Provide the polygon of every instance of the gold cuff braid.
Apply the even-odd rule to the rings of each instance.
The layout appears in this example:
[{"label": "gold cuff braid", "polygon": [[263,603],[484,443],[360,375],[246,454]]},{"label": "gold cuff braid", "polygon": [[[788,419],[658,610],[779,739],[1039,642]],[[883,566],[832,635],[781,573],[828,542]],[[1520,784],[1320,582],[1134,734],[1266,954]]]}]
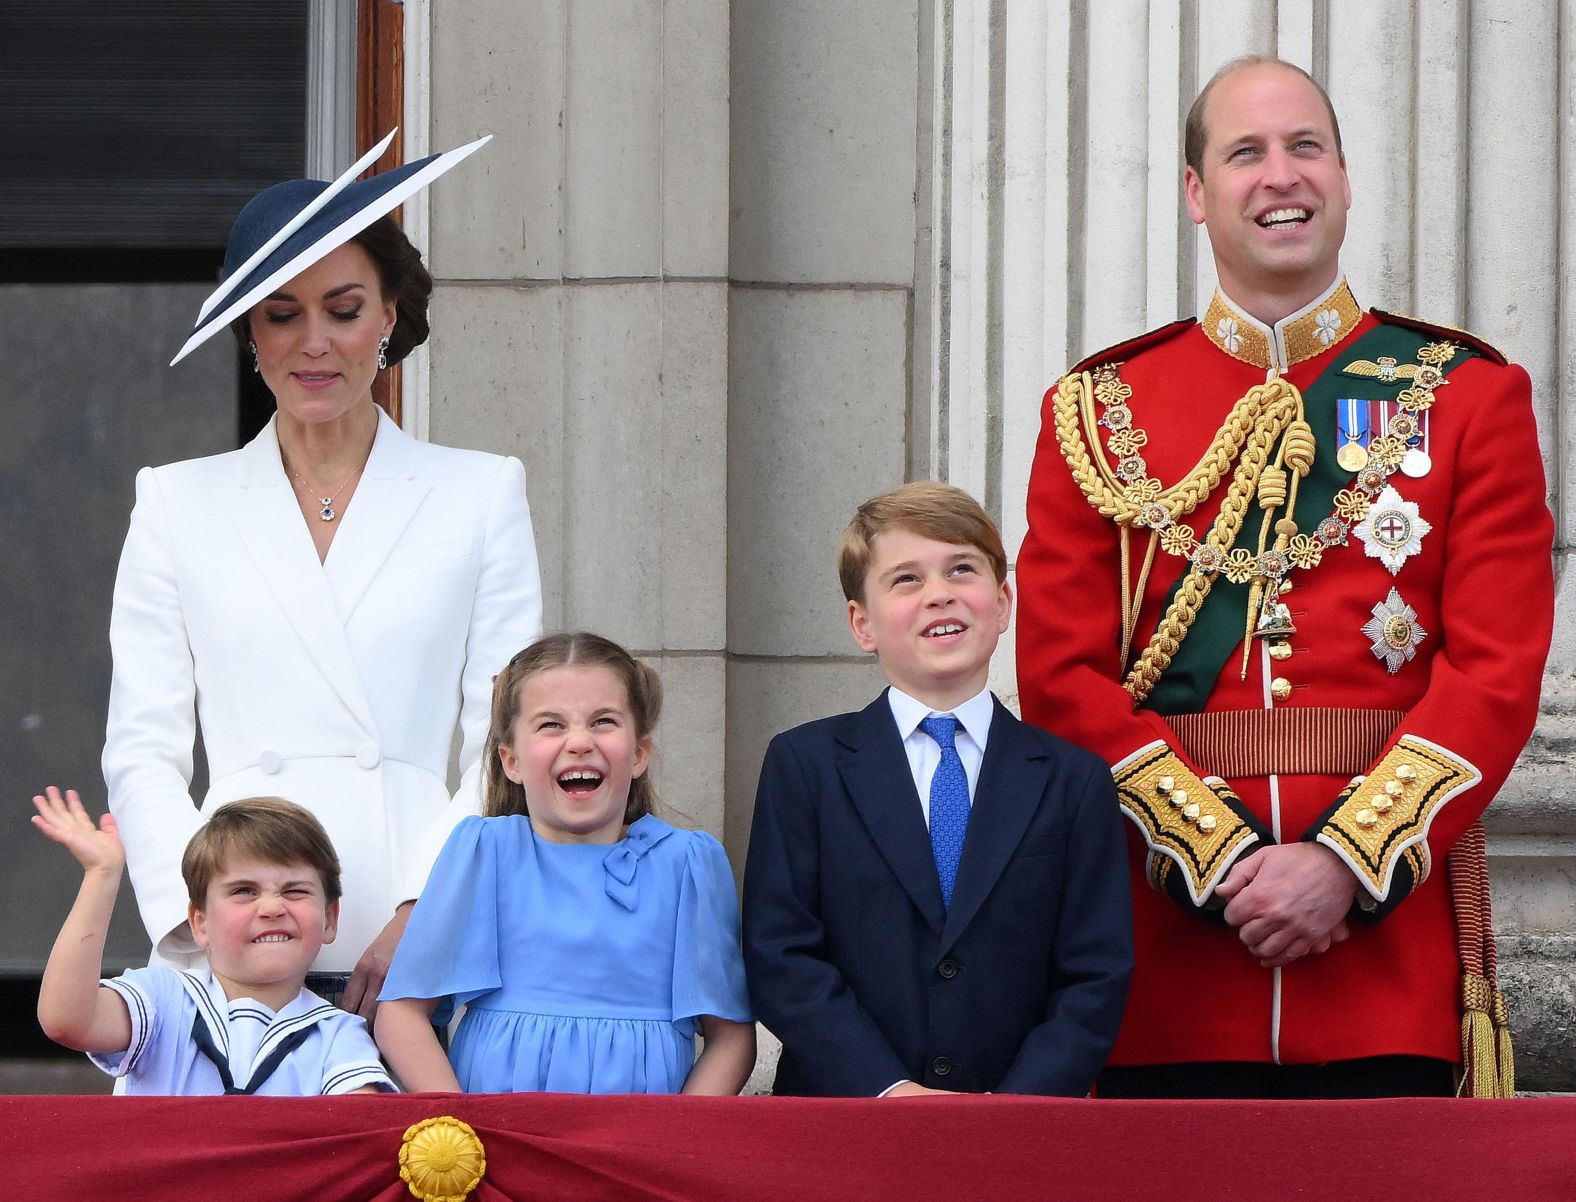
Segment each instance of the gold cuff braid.
[{"label": "gold cuff braid", "polygon": [[1473,765],[1441,747],[1417,736],[1403,736],[1368,775],[1355,782],[1320,828],[1315,839],[1333,850],[1349,865],[1365,889],[1378,903],[1387,900],[1398,863],[1406,859],[1416,884],[1428,876],[1431,858],[1426,841],[1428,829],[1439,809],[1454,796],[1478,783],[1482,776]]},{"label": "gold cuff braid", "polygon": [[1151,853],[1147,870],[1151,884],[1162,889],[1172,872],[1180,869],[1192,905],[1201,906],[1242,851],[1261,838],[1211,785],[1224,782],[1209,782],[1196,775],[1164,742],[1156,741],[1121,761],[1113,770],[1122,811],[1138,826]]}]

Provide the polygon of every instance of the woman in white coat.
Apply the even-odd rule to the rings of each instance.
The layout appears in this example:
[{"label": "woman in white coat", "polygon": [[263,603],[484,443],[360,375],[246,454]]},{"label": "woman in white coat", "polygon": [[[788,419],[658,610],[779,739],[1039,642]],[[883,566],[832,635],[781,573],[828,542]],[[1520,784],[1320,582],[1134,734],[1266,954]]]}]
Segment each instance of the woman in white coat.
[{"label": "woman in white coat", "polygon": [[[388,212],[481,144],[475,144],[353,183],[382,145],[332,184],[298,179],[267,189],[245,207],[232,230],[223,280],[176,361],[227,324],[235,329],[276,401],[277,413],[255,440],[236,452],[142,470],[114,593],[111,629],[113,676],[103,767],[140,911],[159,959],[179,965],[195,960],[179,857],[205,812],[235,797],[278,795],[304,805],[323,821],[343,862],[344,893],[337,941],[322,950],[310,984],[369,1016],[404,919],[395,909],[416,895],[449,826],[479,803],[476,789],[493,673],[540,633],[540,586],[522,465],[516,459],[423,444],[403,433],[371,400],[374,377],[425,339],[431,278]],[[194,741],[200,728],[211,780],[200,808],[190,794]],[[445,783],[455,730],[462,732],[460,789],[451,800]]]}]

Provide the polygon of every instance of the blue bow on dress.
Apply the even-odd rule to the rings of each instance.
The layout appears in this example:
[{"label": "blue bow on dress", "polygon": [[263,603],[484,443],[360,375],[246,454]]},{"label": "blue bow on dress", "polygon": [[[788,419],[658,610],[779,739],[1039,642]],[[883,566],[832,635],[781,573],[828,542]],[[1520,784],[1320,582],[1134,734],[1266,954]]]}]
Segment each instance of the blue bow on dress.
[{"label": "blue bow on dress", "polygon": [[673,828],[643,818],[630,826],[627,836],[608,853],[603,862],[606,877],[604,888],[609,897],[627,911],[634,912],[638,904],[638,888],[636,877],[639,861],[672,832]]}]

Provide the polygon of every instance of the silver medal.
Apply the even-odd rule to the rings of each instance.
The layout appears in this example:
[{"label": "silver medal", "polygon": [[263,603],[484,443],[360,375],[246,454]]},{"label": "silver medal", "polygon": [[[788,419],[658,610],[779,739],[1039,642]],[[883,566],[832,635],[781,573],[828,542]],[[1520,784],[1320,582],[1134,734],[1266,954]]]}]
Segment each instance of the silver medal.
[{"label": "silver medal", "polygon": [[1408,559],[1420,552],[1422,540],[1432,529],[1432,525],[1420,516],[1418,503],[1403,500],[1393,486],[1387,484],[1373,501],[1372,506],[1361,522],[1353,530],[1353,535],[1363,544],[1366,557],[1379,559],[1392,575],[1396,574]]},{"label": "silver medal", "polygon": [[1418,447],[1412,447],[1405,452],[1399,469],[1406,475],[1413,478],[1420,478],[1427,475],[1431,471],[1432,465],[1431,459],[1427,452]]},{"label": "silver medal", "polygon": [[1403,601],[1393,586],[1386,599],[1372,607],[1370,620],[1363,625],[1362,634],[1370,640],[1372,653],[1383,663],[1390,674],[1396,674],[1403,664],[1415,657],[1417,647],[1427,635],[1412,607]]}]

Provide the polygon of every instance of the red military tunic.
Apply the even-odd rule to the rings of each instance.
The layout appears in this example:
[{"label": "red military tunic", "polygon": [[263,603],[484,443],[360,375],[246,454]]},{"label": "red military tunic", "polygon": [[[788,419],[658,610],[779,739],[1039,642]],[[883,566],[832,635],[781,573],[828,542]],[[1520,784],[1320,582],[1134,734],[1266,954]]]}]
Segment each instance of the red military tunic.
[{"label": "red military tunic", "polygon": [[[1028,498],[1029,533],[1019,557],[1018,672],[1024,718],[1102,753],[1114,766],[1130,823],[1137,967],[1113,1065],[1233,1060],[1298,1064],[1394,1053],[1460,1059],[1460,967],[1443,858],[1498,791],[1533,726],[1553,620],[1552,534],[1526,373],[1468,336],[1387,317],[1382,335],[1416,330],[1419,356],[1379,366],[1352,351],[1381,321],[1357,307],[1344,283],[1271,330],[1216,295],[1203,324],[1179,323],[1080,364],[1106,383],[1102,425],[1081,424],[1075,443],[1090,453],[1077,480],[1056,421],[1057,388],[1047,394]],[[1243,673],[1248,604],[1214,572],[1194,576],[1218,582],[1176,651],[1178,665],[1209,617],[1236,642],[1216,671],[1208,656],[1192,693],[1162,675],[1153,695],[1137,709],[1122,680],[1151,639],[1233,480],[1232,465],[1185,520],[1196,540],[1172,531],[1157,549],[1136,609],[1130,658],[1121,663],[1123,591],[1119,525],[1092,505],[1103,461],[1114,472],[1123,452],[1140,458],[1114,490],[1149,479],[1167,487],[1193,473],[1238,400],[1276,374],[1305,394],[1329,370],[1340,387],[1306,411],[1323,471],[1332,472],[1339,447],[1380,435],[1400,408],[1339,400],[1417,385],[1425,346],[1449,339],[1456,343],[1445,377],[1424,392],[1418,435],[1395,448],[1426,452],[1431,467],[1346,482],[1339,530],[1299,520],[1301,567],[1287,567],[1280,637],[1253,638]],[[1262,968],[1217,915],[1213,889],[1237,860],[1265,843],[1317,839],[1343,857],[1361,882],[1350,940],[1276,970]],[[1130,524],[1129,577],[1136,589],[1150,532],[1176,523]],[[1256,539],[1262,512],[1253,498],[1243,526]],[[1337,538],[1309,550],[1316,528]],[[1077,371],[1059,386],[1076,390]]]}]

